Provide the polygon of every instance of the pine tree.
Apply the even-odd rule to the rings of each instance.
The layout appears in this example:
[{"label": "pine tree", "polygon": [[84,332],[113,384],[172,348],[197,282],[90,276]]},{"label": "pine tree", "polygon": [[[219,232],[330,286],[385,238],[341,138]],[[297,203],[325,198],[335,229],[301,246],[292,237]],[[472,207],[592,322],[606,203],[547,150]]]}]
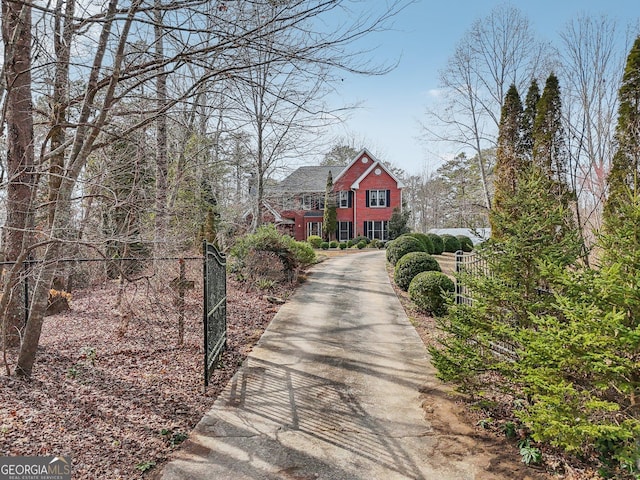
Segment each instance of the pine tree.
[{"label": "pine tree", "polygon": [[[516,86],[512,84],[507,92],[502,109],[500,123],[496,156],[495,177],[494,185],[495,189],[493,205],[493,210],[500,210],[504,208],[505,200],[513,195],[516,190],[516,177],[521,164],[520,140],[522,109],[522,104]],[[492,224],[492,235],[496,238],[500,236],[497,226]]]},{"label": "pine tree", "polygon": [[557,193],[561,195],[568,191],[566,178],[568,155],[562,121],[560,90],[558,78],[552,73],[548,77],[541,97],[537,105],[537,110],[533,127],[533,162],[553,180],[557,183]]},{"label": "pine tree", "polygon": [[536,79],[533,79],[530,85],[525,101],[524,109],[521,122],[521,150],[523,154],[523,159],[525,159],[529,162],[531,162],[533,157],[533,128],[536,116],[538,103],[540,100],[540,93],[538,84]]},{"label": "pine tree", "polygon": [[394,208],[388,224],[389,240],[393,240],[404,234],[409,233],[410,229],[408,225],[410,215],[410,211],[404,203],[402,209],[396,207]]},{"label": "pine tree", "polygon": [[322,229],[325,240],[330,241],[335,234],[337,226],[337,217],[335,193],[333,191],[333,180],[331,171],[329,171],[326,185],[324,207],[324,211]]},{"label": "pine tree", "polygon": [[638,193],[638,184],[640,148],[640,37],[638,35],[628,56],[619,93],[618,122],[616,128],[615,137],[618,147],[612,161],[612,166],[607,179],[609,194],[604,209],[603,217],[605,229],[612,233],[627,220],[619,215],[620,206],[630,198]]},{"label": "pine tree", "polygon": [[550,282],[541,267],[542,262],[563,269],[574,263],[580,250],[580,242],[572,221],[572,213],[553,193],[554,182],[533,165],[518,173],[516,193],[504,199],[503,209],[490,211],[492,227],[501,231],[500,237],[477,250],[477,271],[472,275],[460,273],[457,281],[470,291],[471,303],[452,306],[447,318],[441,320],[441,328],[449,334],[441,340],[442,346],[431,350],[440,377],[445,380],[458,382],[470,393],[481,394],[490,390],[484,373],[492,372],[501,374],[491,378],[492,388],[508,391],[520,383],[521,374],[512,358],[494,354],[495,346],[500,345],[515,352],[527,347],[520,342],[523,333],[531,328],[532,316],[555,311],[554,298],[540,290]]},{"label": "pine tree", "polygon": [[[547,276],[553,279],[554,302],[559,312],[552,315],[548,311],[532,318],[535,328],[522,332],[521,343],[528,345],[520,357],[519,365],[526,391],[533,403],[518,413],[537,441],[547,441],[566,450],[588,455],[595,450],[603,464],[608,478],[638,478],[640,451],[636,439],[640,437],[640,367],[638,363],[638,346],[640,342],[640,297],[637,292],[640,279],[640,196],[636,194],[624,199],[617,214],[626,220],[615,232],[599,234],[600,266],[595,269],[587,267],[569,269],[545,266]],[[624,476],[620,470],[635,474]]]}]

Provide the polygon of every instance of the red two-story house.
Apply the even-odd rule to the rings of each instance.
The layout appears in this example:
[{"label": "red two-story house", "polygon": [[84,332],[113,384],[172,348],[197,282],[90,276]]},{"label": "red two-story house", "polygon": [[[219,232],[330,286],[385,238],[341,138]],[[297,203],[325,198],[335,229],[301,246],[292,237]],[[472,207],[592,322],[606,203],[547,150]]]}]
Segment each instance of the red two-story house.
[{"label": "red two-story house", "polygon": [[324,202],[327,179],[330,171],[333,179],[333,191],[336,199],[337,223],[335,238],[340,241],[346,241],[362,235],[372,239],[388,240],[388,223],[395,207],[402,209],[402,183],[365,148],[345,167],[335,166],[308,166],[299,168],[268,192],[267,210],[273,215],[273,219],[278,226],[298,240],[304,240],[311,235],[322,235],[322,226],[324,211]]}]

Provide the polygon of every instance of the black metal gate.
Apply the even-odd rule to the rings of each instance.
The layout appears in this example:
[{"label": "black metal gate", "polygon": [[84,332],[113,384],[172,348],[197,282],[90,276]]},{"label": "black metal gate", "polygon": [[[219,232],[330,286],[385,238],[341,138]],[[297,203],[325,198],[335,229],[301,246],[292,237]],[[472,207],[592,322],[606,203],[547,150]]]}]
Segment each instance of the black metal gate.
[{"label": "black metal gate", "polygon": [[226,257],[218,251],[214,245],[204,241],[203,246],[204,267],[203,265],[204,287],[204,383],[208,387],[210,374],[219,360],[222,353],[226,347],[227,334],[226,321]]}]

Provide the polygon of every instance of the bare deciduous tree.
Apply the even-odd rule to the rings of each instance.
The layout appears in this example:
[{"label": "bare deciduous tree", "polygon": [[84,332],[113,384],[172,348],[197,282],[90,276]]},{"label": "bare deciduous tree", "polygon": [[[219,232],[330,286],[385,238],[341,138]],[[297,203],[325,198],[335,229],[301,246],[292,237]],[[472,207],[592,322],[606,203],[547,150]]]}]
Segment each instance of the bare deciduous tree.
[{"label": "bare deciduous tree", "polygon": [[624,51],[619,48],[623,43],[615,22],[605,17],[580,16],[568,24],[560,34],[562,66],[561,73],[564,84],[564,106],[570,153],[569,179],[571,188],[577,193],[578,207],[577,211],[581,229],[586,233],[601,226],[602,207],[606,192],[606,179],[615,150],[613,137],[616,121],[617,95],[624,64]]},{"label": "bare deciduous tree", "polygon": [[484,202],[487,209],[491,209],[491,198],[487,175],[487,167],[483,152],[496,146],[500,113],[508,85],[514,84],[519,91],[525,91],[534,76],[546,75],[548,68],[547,63],[551,58],[549,45],[537,41],[528,20],[517,8],[505,4],[494,8],[488,16],[477,20],[461,40],[440,75],[440,83],[444,93],[444,103],[428,112],[428,121],[423,128],[430,139],[452,143],[471,150],[477,160],[484,194]]},{"label": "bare deciduous tree", "polygon": [[[386,69],[369,66],[362,52],[350,50],[354,42],[381,28],[408,2],[392,1],[376,14],[369,14],[369,5],[355,13],[346,0],[273,2],[236,2],[200,1],[188,4],[155,0],[113,0],[87,8],[74,0],[59,0],[53,10],[40,8],[38,22],[45,27],[53,24],[54,48],[49,49],[44,36],[34,43],[42,51],[37,62],[31,63],[31,5],[7,0],[3,2],[3,37],[5,44],[6,119],[8,128],[8,188],[9,194],[6,248],[8,256],[21,261],[35,247],[42,263],[37,274],[15,374],[29,376],[34,364],[50,287],[58,269],[56,264],[65,251],[76,217],[76,191],[91,159],[119,141],[150,136],[155,122],[157,138],[155,210],[161,213],[167,201],[163,176],[171,161],[165,134],[173,113],[189,110],[189,105],[206,108],[206,89],[215,85],[267,86],[257,95],[270,94],[253,105],[266,101],[254,114],[264,116],[276,101],[299,109],[295,115],[272,115],[266,124],[261,116],[262,130],[281,129],[279,140],[272,145],[273,158],[283,158],[284,145],[293,146],[292,127],[304,116],[322,120],[323,110],[310,107],[337,68],[365,74],[383,73]],[[44,134],[34,142],[33,113],[30,107],[32,87],[35,97],[46,98]],[[38,245],[30,237],[31,210],[48,212],[38,223]],[[46,209],[33,202],[44,198],[35,187],[34,163],[42,174],[38,187],[49,187]],[[7,320],[12,289],[5,288],[0,302],[1,314]],[[241,130],[252,118],[238,116],[235,109],[231,130]],[[338,24],[333,20],[338,12],[350,18]],[[220,144],[217,137],[212,150],[218,156]],[[41,73],[34,84],[29,73],[33,71]],[[161,231],[164,221],[161,215],[156,226]],[[202,120],[216,117],[203,113]],[[254,6],[262,7],[257,18]],[[266,173],[263,162],[258,171]],[[205,123],[200,132],[209,132]],[[34,162],[34,148],[39,154]],[[294,77],[303,81],[289,82]]]}]

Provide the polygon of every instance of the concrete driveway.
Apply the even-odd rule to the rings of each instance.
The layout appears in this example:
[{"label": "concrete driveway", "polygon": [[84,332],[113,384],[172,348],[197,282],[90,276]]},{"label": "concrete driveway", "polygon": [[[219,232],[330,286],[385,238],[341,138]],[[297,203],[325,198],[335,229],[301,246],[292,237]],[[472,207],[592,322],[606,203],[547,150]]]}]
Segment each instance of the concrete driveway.
[{"label": "concrete driveway", "polygon": [[444,397],[424,345],[408,320],[390,285],[385,269],[384,251],[367,252],[333,258],[315,267],[308,280],[280,310],[254,350],[174,459],[164,468],[161,478],[165,480],[208,479],[330,479],[343,480],[432,479],[445,480],[526,478],[523,473],[496,467],[496,462],[473,436],[472,429],[433,418],[424,407],[425,402],[441,405],[450,401]]}]

